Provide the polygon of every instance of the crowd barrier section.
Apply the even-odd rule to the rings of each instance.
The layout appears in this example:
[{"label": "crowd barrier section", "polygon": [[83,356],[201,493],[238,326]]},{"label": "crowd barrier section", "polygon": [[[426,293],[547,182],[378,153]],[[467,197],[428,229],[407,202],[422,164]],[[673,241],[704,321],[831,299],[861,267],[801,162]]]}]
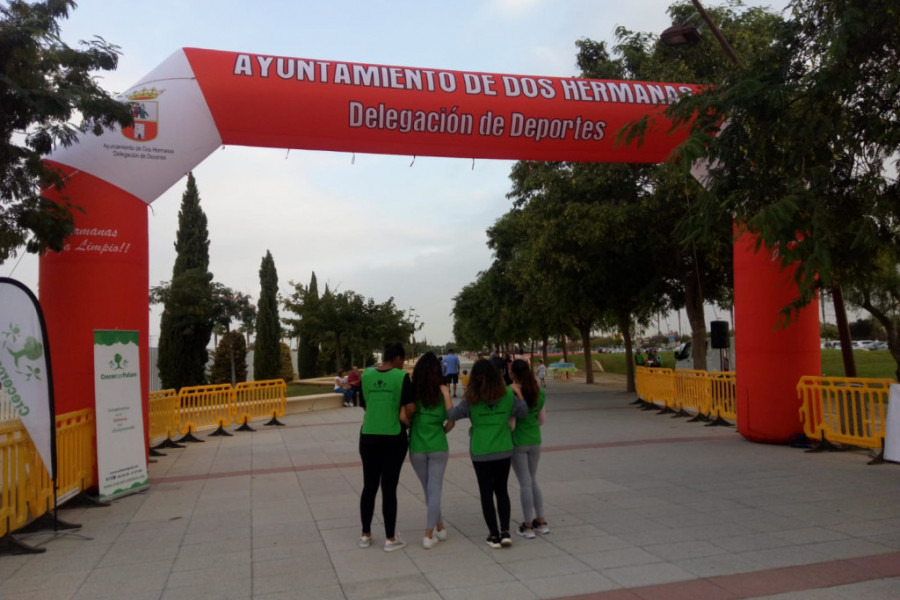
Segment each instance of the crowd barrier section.
[{"label": "crowd barrier section", "polygon": [[173,389],[149,392],[149,410],[148,439],[151,446],[157,446],[171,440],[177,434],[179,425],[179,394]]},{"label": "crowd barrier section", "polygon": [[[834,443],[883,451],[886,423],[886,415],[891,383],[896,383],[889,379],[822,377],[804,376],[798,384],[797,389],[801,404],[799,411],[805,434],[808,438],[819,442],[815,450],[830,449]],[[880,455],[874,462],[882,462]]]},{"label": "crowd barrier section", "polygon": [[233,420],[233,402],[234,388],[229,384],[217,384],[213,385],[183,387],[178,393],[180,416],[178,430],[183,436],[180,441],[196,441],[192,434],[198,431],[211,428],[216,428],[216,432],[224,432],[224,427],[231,424]]},{"label": "crowd barrier section", "polygon": [[650,401],[649,398],[650,391],[649,384],[649,375],[648,368],[643,366],[635,366],[635,380],[637,399],[633,404],[639,404]]},{"label": "crowd barrier section", "polygon": [[673,411],[675,399],[675,380],[673,370],[668,368],[654,368],[644,367],[647,369],[648,387],[648,396],[647,400],[650,405],[644,408],[662,408],[664,412],[669,412]]},{"label": "crowd barrier section", "polygon": [[710,396],[711,392],[708,373],[704,370],[679,369],[674,371],[674,385],[673,404],[678,416],[690,416],[688,409],[692,410],[694,415],[698,420],[705,419],[709,415],[711,404]]},{"label": "crowd barrier section", "polygon": [[12,538],[11,533],[50,513],[53,509],[96,484],[94,477],[94,445],[95,427],[93,410],[87,409],[57,416],[56,421],[57,447],[57,467],[56,492],[54,496],[54,484],[24,427],[20,422],[8,422],[0,425],[0,553],[6,550],[17,552],[43,552],[42,548],[33,548]]},{"label": "crowd barrier section", "polygon": [[723,425],[732,426],[737,419],[737,412],[735,372],[731,371],[715,371],[709,373],[710,389],[710,410],[708,415],[712,425]]},{"label": "crowd barrier section", "polygon": [[0,424],[4,424],[8,422],[18,420],[19,416],[12,403],[10,397],[0,388]]},{"label": "crowd barrier section", "polygon": [[241,423],[241,427],[249,428],[248,423],[255,420],[270,419],[269,424],[279,424],[277,419],[284,416],[286,412],[286,383],[281,379],[238,383],[234,390],[234,400],[233,423]]}]

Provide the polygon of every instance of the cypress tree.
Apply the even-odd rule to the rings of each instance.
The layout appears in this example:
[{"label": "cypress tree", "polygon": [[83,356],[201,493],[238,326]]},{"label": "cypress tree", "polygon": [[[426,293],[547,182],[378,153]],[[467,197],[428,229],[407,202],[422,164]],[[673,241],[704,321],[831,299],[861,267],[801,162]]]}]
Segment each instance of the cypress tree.
[{"label": "cypress tree", "polygon": [[278,285],[276,268],[271,253],[267,250],[266,256],[263,258],[259,272],[260,280],[260,292],[256,325],[256,341],[254,349],[254,380],[266,380],[279,378],[281,374],[280,325],[278,313],[277,289]]},{"label": "cypress tree", "polygon": [[212,311],[212,275],[209,271],[209,246],[207,218],[200,205],[200,199],[194,176],[189,172],[186,189],[183,195],[175,244],[176,253],[169,293],[165,301],[160,324],[159,352],[157,365],[163,387],[178,389],[182,387],[204,384],[206,379],[206,367],[209,357],[207,349],[213,328]]},{"label": "cypress tree", "polygon": [[[222,336],[215,353],[209,379],[210,384],[229,383],[234,384],[247,381],[247,347],[243,334],[237,331],[229,331]],[[232,374],[232,363],[234,367],[234,374]]]},{"label": "cypress tree", "polygon": [[303,297],[301,318],[299,330],[298,355],[298,372],[300,379],[318,377],[319,344],[318,331],[316,317],[319,301],[316,275],[313,271],[309,285]]}]

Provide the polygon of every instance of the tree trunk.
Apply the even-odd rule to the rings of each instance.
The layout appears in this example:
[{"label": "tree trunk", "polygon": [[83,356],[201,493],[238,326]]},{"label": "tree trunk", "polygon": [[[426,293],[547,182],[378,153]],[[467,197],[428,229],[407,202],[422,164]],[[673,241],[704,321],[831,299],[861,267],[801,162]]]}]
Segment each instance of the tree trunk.
[{"label": "tree trunk", "polygon": [[591,328],[589,324],[587,325],[582,324],[579,328],[579,332],[581,335],[583,347],[583,352],[585,364],[586,384],[594,384],[593,368],[591,352],[590,339]]},{"label": "tree trunk", "polygon": [[542,358],[545,365],[549,364],[548,350],[549,340],[549,335],[542,335]]},{"label": "tree trunk", "polygon": [[852,349],[852,343],[850,338],[849,323],[847,319],[841,287],[835,285],[831,289],[835,312],[836,320],[840,341],[845,373],[845,377],[857,377],[855,362]]},{"label": "tree trunk", "polygon": [[561,338],[563,354],[563,362],[568,362],[568,360],[567,335],[562,335]]},{"label": "tree trunk", "polygon": [[860,305],[866,310],[884,327],[886,331],[888,347],[894,360],[897,364],[897,368],[895,372],[895,380],[900,381],[900,321],[893,319],[888,315],[881,311],[876,309],[867,296],[864,303]]},{"label": "tree trunk", "polygon": [[617,315],[619,328],[623,336],[625,350],[626,372],[626,392],[636,392],[635,375],[632,341],[630,326],[630,316],[627,312],[623,314]]},{"label": "tree trunk", "polygon": [[691,328],[692,350],[694,369],[701,370],[707,370],[707,352],[706,339],[707,331],[706,326],[703,295],[699,280],[695,275],[684,279],[685,295],[685,309]]}]

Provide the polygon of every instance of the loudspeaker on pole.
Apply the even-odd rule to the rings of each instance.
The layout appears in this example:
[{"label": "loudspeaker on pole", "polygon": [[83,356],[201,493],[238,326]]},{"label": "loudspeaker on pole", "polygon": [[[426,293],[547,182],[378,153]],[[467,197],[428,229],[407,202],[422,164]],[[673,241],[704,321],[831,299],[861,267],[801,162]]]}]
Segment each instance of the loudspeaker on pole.
[{"label": "loudspeaker on pole", "polygon": [[714,349],[727,349],[730,347],[729,338],[729,325],[727,321],[710,321],[711,347]]}]

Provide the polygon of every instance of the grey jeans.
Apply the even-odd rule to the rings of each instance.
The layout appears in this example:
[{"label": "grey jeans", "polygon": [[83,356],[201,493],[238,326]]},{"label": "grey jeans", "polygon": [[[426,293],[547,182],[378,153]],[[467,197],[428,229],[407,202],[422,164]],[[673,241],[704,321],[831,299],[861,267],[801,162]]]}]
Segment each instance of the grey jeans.
[{"label": "grey jeans", "polygon": [[543,517],[543,500],[542,493],[535,478],[541,452],[541,445],[531,445],[529,446],[516,446],[512,457],[512,466],[518,481],[520,489],[520,499],[522,506],[524,522],[530,524],[535,517]]},{"label": "grey jeans", "polygon": [[442,486],[445,470],[448,463],[449,451],[426,453],[409,453],[411,464],[423,487],[426,503],[426,529],[433,529],[442,521],[441,510],[441,502]]}]

